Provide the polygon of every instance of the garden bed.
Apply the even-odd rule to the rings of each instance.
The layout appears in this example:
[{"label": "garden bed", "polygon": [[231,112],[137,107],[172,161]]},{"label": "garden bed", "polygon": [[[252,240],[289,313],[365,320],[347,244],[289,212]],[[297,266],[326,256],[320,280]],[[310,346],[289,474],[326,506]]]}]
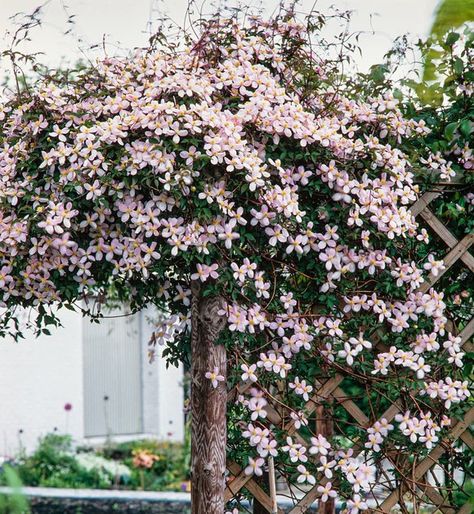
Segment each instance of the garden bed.
[{"label": "garden bed", "polygon": [[[107,514],[111,513],[130,514],[188,514],[190,510],[190,493],[135,492],[129,491],[97,490],[82,489],[78,490],[68,489],[26,487],[21,490],[30,505],[31,514]],[[9,488],[0,488],[0,493],[9,494]]]},{"label": "garden bed", "polygon": [[118,444],[109,442],[101,447],[76,447],[68,435],[48,434],[40,440],[34,453],[28,454],[22,451],[16,456],[4,459],[0,471],[0,486],[10,486],[4,471],[6,467],[11,468],[17,476],[20,483],[26,487],[67,489],[74,490],[91,490],[95,489],[129,491],[152,491],[156,492],[171,491],[178,492],[187,491],[189,462],[189,451],[187,445],[149,440],[141,440]]}]

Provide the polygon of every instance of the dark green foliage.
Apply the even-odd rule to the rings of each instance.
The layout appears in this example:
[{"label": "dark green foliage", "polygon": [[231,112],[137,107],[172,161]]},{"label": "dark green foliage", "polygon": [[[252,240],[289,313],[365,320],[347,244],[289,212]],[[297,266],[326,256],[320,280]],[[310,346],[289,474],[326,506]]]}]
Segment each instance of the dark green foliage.
[{"label": "dark green foliage", "polygon": [[[136,490],[142,488],[143,482],[146,490],[180,490],[183,482],[188,479],[189,459],[188,445],[184,446],[176,443],[160,442],[150,440],[144,441],[136,441],[120,444],[109,444],[100,449],[80,448],[76,451],[89,453],[128,466],[131,472],[130,476],[114,477],[111,472],[103,468],[84,469],[76,457],[77,453],[73,448],[70,436],[50,434],[40,440],[38,447],[31,455],[22,454],[12,462],[10,466],[5,466],[0,473],[0,485],[11,485],[12,477],[17,475],[19,480],[26,486],[69,488],[77,489],[81,488],[106,489],[115,488]],[[144,470],[144,482],[139,469],[133,467],[133,450],[149,450],[159,457],[150,470]],[[2,503],[0,499],[0,514],[4,514],[1,508]]]},{"label": "dark green foliage", "polygon": [[[99,471],[94,470],[88,471],[81,467],[77,462],[72,451],[72,442],[70,436],[66,436],[54,434],[49,434],[40,440],[37,450],[30,457],[25,454],[20,456],[14,466],[19,477],[24,484],[30,486],[76,488],[106,488],[110,483],[104,480]],[[0,480],[4,485],[8,477],[3,472],[0,476]]]}]

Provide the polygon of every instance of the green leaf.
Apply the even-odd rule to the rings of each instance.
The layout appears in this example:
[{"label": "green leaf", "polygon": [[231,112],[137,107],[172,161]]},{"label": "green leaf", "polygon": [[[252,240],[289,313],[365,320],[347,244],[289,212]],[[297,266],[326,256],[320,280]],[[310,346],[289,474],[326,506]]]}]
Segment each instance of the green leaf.
[{"label": "green leaf", "polygon": [[446,44],[449,46],[451,46],[460,38],[460,34],[456,32],[450,32],[447,37],[446,40]]},{"label": "green leaf", "polygon": [[454,69],[457,75],[462,75],[463,71],[464,64],[462,60],[459,57],[455,59],[454,64]]},{"label": "green leaf", "polygon": [[460,125],[460,130],[462,134],[466,137],[469,137],[472,131],[472,124],[470,120],[466,119],[462,121]]},{"label": "green leaf", "polygon": [[[466,22],[474,19],[474,0],[443,0],[439,5],[435,17],[430,34],[436,38],[441,38],[448,30],[460,27]],[[434,49],[432,47],[426,55],[425,60],[423,74],[423,81],[429,81],[434,79],[436,71],[433,61],[436,57]],[[445,40],[446,46],[451,47],[459,37],[459,33],[451,32]]]},{"label": "green leaf", "polygon": [[445,138],[450,141],[453,139],[454,135],[455,132],[458,127],[458,122],[452,122],[445,127],[444,134]]},{"label": "green leaf", "polygon": [[369,75],[371,79],[372,80],[377,83],[381,83],[384,81],[386,72],[388,71],[386,66],[384,65],[372,65],[370,69],[370,75]]},{"label": "green leaf", "polygon": [[395,90],[394,88],[393,94],[394,98],[398,99],[400,101],[404,100],[403,99],[403,94],[401,90],[397,88]]}]

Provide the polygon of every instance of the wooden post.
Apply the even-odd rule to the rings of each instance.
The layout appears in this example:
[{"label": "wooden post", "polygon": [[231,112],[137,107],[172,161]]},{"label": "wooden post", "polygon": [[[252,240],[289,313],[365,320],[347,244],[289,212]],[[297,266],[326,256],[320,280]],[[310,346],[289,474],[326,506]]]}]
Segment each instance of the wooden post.
[{"label": "wooden post", "polygon": [[272,509],[271,514],[278,514],[278,509],[276,491],[276,480],[274,464],[273,456],[269,456],[268,460],[269,470],[269,480],[270,496],[272,504]]},{"label": "wooden post", "polygon": [[[271,514],[278,513],[276,490],[276,484],[275,471],[273,457],[270,456],[268,459],[268,471],[264,471],[262,476],[253,479],[265,490],[267,489],[271,500]],[[269,512],[267,508],[262,504],[254,496],[253,503],[253,507],[252,514],[268,514]]]},{"label": "wooden post", "polygon": [[[316,412],[316,432],[329,439],[334,435],[334,425],[332,415],[332,408],[322,405],[318,405]],[[319,502],[318,509],[318,514],[335,514],[335,502],[334,498],[328,498],[328,501],[324,503]]]},{"label": "wooden post", "polygon": [[[259,502],[257,498],[254,498],[253,503],[253,511],[252,509],[253,514],[268,514],[268,510]],[[262,477],[259,477],[255,479],[258,484],[264,489],[269,483],[269,479],[268,472],[264,470]]]},{"label": "wooden post", "polygon": [[[201,297],[199,283],[193,281],[191,287],[192,291],[191,320],[192,324],[191,347],[192,358],[191,369],[192,380],[191,391],[191,414],[192,418],[191,439],[191,492],[192,514],[224,514],[225,473],[226,469],[226,404],[227,398],[226,383],[227,375],[225,346],[215,344],[226,323],[226,317],[217,313],[226,305],[221,297]],[[225,379],[215,389],[210,380],[204,377],[207,371],[213,372],[216,367]]]}]

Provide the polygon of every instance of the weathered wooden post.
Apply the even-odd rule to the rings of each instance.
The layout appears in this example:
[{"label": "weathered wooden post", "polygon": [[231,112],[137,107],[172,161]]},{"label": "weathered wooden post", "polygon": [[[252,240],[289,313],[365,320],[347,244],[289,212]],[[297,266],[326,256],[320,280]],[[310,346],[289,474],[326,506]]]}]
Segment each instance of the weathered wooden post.
[{"label": "weathered wooden post", "polygon": [[227,378],[226,350],[224,346],[215,344],[226,323],[226,317],[219,313],[225,306],[223,298],[218,296],[202,297],[200,283],[193,281],[191,286],[192,292],[192,324],[191,347],[192,356],[191,371],[192,376],[191,393],[191,412],[192,418],[191,441],[191,492],[192,514],[224,514],[225,473],[226,469],[226,403],[227,399],[226,380],[220,381],[215,389],[211,381],[205,377],[206,372],[219,368],[219,375]]},{"label": "weathered wooden post", "polygon": [[[328,400],[328,405],[318,405],[316,412],[316,433],[318,433],[330,440],[334,433],[333,411],[330,400]],[[336,510],[336,507],[334,498],[330,498],[324,503],[319,502],[318,509],[318,514],[335,514]]]}]

